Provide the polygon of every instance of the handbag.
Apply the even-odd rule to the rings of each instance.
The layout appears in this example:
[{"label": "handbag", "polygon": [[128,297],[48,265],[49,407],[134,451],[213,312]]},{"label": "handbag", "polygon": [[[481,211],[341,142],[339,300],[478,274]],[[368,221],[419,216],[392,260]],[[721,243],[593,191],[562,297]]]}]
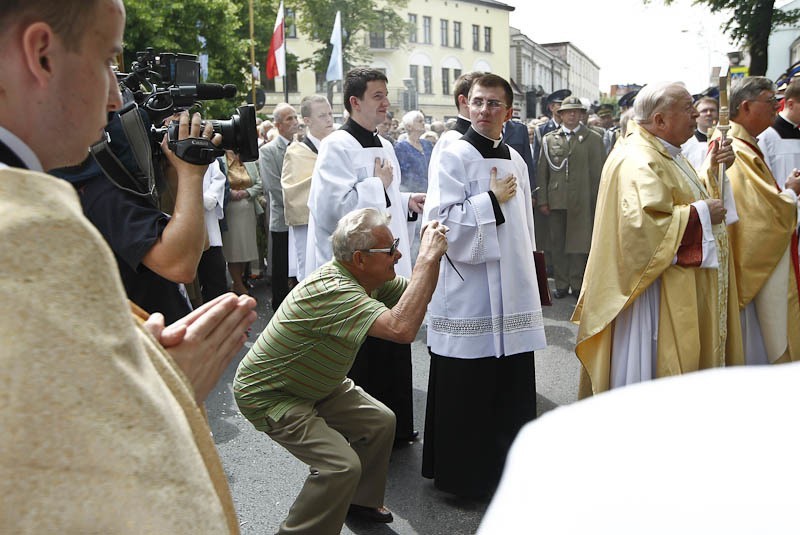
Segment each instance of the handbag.
[{"label": "handbag", "polygon": [[541,305],[544,306],[552,306],[552,298],[549,286],[544,251],[534,251],[533,253],[535,264],[536,276],[539,290]]}]

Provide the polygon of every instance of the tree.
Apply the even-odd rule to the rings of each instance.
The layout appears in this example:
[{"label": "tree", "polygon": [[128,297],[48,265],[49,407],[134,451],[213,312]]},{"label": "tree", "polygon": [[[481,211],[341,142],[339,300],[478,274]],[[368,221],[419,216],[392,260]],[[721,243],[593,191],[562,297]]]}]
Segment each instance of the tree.
[{"label": "tree", "polygon": [[[125,0],[127,17],[125,35],[124,63],[128,68],[136,58],[136,53],[150,46],[157,52],[177,52],[191,54],[208,54],[208,82],[236,85],[240,96],[248,89],[244,84],[244,75],[249,69],[249,41],[241,36],[241,28],[249,20],[240,18],[238,6],[230,0]],[[238,102],[224,101],[207,101],[204,115],[215,118],[229,117]],[[249,24],[247,30],[249,39]]]},{"label": "tree", "polygon": [[[794,23],[800,19],[800,9],[785,11],[774,8],[775,0],[694,0],[694,4],[706,4],[713,13],[721,12],[732,13],[731,17],[724,24],[722,28],[729,35],[733,42],[744,44],[750,56],[749,74],[762,76],[766,74],[768,63],[768,51],[769,37],[772,31],[780,26]],[[673,0],[664,0],[666,5],[672,4]],[[646,4],[651,0],[645,0]]]},{"label": "tree", "polygon": [[300,62],[318,73],[325,73],[330,59],[332,47],[329,43],[336,12],[340,10],[343,29],[342,49],[345,73],[352,65],[368,62],[371,57],[367,43],[357,37],[371,32],[382,33],[390,47],[399,48],[405,44],[409,31],[408,22],[398,15],[395,9],[401,9],[407,5],[407,0],[393,0],[385,3],[380,0],[299,0],[296,8],[299,15],[297,22],[298,30],[321,44],[311,57]]}]

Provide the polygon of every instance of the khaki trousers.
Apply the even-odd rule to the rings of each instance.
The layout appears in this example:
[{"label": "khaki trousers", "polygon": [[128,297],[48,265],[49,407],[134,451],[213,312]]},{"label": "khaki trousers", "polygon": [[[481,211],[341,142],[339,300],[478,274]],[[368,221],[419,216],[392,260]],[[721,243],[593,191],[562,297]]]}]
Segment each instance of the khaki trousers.
[{"label": "khaki trousers", "polygon": [[383,506],[389,460],[394,440],[395,417],[392,411],[346,378],[329,396],[315,403],[309,402],[293,407],[277,421],[267,418],[270,429],[267,434],[301,461],[309,465],[310,474],[279,530],[279,534],[336,535],[340,534],[350,503],[370,507]]},{"label": "khaki trousers", "polygon": [[554,281],[556,289],[567,289],[571,287],[576,295],[580,291],[588,259],[588,254],[570,253],[565,253],[566,234],[568,210],[551,210],[548,221]]}]

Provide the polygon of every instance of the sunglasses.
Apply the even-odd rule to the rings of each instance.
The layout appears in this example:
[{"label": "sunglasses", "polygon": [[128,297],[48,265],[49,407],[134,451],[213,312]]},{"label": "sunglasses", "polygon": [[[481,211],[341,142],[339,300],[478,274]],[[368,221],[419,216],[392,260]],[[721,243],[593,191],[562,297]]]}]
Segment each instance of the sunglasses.
[{"label": "sunglasses", "polygon": [[395,238],[390,248],[380,248],[362,249],[359,251],[370,253],[386,253],[390,256],[393,256],[399,244],[400,238]]}]

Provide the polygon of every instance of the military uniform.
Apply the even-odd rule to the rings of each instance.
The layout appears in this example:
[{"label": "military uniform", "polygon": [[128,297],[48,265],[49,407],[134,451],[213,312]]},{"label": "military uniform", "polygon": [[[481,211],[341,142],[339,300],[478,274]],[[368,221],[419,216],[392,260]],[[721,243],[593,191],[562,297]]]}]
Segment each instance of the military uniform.
[{"label": "military uniform", "polygon": [[548,224],[554,275],[558,297],[562,297],[570,287],[576,297],[580,290],[590,247],[596,201],[601,172],[606,156],[602,138],[580,123],[574,132],[568,133],[562,125],[555,131],[544,136],[542,152],[537,171],[539,182],[539,205],[548,205],[550,212]]}]

